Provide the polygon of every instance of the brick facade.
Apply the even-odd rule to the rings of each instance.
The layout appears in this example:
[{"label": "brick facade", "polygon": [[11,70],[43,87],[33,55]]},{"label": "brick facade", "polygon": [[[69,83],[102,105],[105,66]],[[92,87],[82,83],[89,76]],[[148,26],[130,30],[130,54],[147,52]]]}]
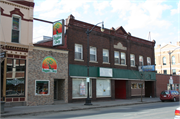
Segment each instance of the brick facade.
[{"label": "brick facade", "polygon": [[[60,80],[58,85],[63,88],[59,91],[59,95],[57,96],[62,96],[57,98],[62,99],[66,102],[68,102],[68,53],[67,51],[57,50],[52,51],[52,49],[45,48],[43,49],[35,47],[36,48],[32,50],[34,51],[29,52],[30,57],[31,56],[28,60],[28,90],[27,105],[31,106],[34,105],[42,105],[53,104],[54,102],[54,81],[55,79]],[[57,73],[46,73],[42,72],[42,62],[45,57],[46,57],[49,56],[53,57],[56,61],[58,66],[57,69]],[[50,94],[48,95],[35,95],[35,88],[36,90],[35,84],[35,80],[45,80],[50,81]],[[64,80],[64,81],[62,84],[61,81]]]}]

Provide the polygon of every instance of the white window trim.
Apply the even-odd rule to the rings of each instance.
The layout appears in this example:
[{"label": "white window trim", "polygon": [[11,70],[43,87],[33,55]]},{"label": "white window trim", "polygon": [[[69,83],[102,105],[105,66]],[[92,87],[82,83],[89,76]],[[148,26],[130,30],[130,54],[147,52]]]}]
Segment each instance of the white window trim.
[{"label": "white window trim", "polygon": [[93,48],[95,48],[95,61],[90,60],[90,56],[89,56],[89,60],[92,62],[97,62],[97,48],[92,46],[90,46],[89,53],[89,55],[92,55],[90,53],[90,49]]},{"label": "white window trim", "polygon": [[[43,96],[41,95],[45,96],[49,96],[50,94],[50,80],[35,80],[35,96]],[[36,82],[39,81],[48,81],[48,94],[36,94]]]},{"label": "white window trim", "polygon": [[134,57],[134,65],[131,65],[131,67],[135,67],[135,56],[134,54],[130,54],[130,65],[131,63],[131,55],[133,55]]},{"label": "white window trim", "polygon": [[11,41],[12,43],[16,43],[17,42],[12,42],[12,37],[13,23],[13,17],[18,18],[19,18],[19,40],[18,44],[22,43],[21,42],[21,20],[22,20],[21,16],[17,15],[18,14],[14,14],[12,15],[12,19],[11,32]]},{"label": "white window trim", "polygon": [[[103,49],[103,53],[105,51],[107,51],[108,57],[108,61],[106,62],[103,61],[103,64],[107,64],[105,63],[109,64],[109,50],[107,49]],[[104,56],[103,55],[103,57],[104,57]]]},{"label": "white window trim", "polygon": [[149,58],[151,57],[147,57],[147,65],[149,65],[148,62],[148,58],[150,59],[150,64],[151,66],[151,58]]},{"label": "white window trim", "polygon": [[[79,44],[75,44],[74,51],[74,60],[79,61],[84,61],[83,58],[83,45]],[[77,46],[81,46],[81,59],[77,59],[76,60],[75,55],[76,49],[75,51],[76,47]]]},{"label": "white window trim", "polygon": [[[126,53],[124,52],[121,52],[122,55],[124,53],[125,55],[125,59],[124,57],[125,63],[125,64],[120,63],[122,64],[120,65],[126,65]],[[122,60],[122,57],[121,58]]]},{"label": "white window trim", "polygon": [[114,58],[115,60],[115,53],[117,52],[119,56],[118,61],[118,63],[117,63],[114,61],[116,65],[117,64],[120,64],[120,55],[119,51],[114,51]]}]

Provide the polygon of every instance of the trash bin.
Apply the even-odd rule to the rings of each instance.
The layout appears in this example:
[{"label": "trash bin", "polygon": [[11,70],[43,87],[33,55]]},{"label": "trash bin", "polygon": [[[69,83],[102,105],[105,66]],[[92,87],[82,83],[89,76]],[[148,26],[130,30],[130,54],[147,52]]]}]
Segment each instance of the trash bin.
[{"label": "trash bin", "polygon": [[3,101],[1,101],[1,113],[4,113],[4,108],[5,102]]}]

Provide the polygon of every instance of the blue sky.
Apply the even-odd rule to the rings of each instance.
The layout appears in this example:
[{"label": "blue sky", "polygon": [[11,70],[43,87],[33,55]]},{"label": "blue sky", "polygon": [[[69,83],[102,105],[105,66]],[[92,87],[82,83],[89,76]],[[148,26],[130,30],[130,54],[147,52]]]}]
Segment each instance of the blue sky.
[{"label": "blue sky", "polygon": [[[112,27],[116,28],[122,26],[126,31],[131,33],[131,35],[148,40],[149,33],[150,31],[151,40],[155,40],[157,45],[159,44],[164,45],[172,41],[172,44],[176,44],[177,41],[180,41],[180,0],[34,0],[35,4],[34,13],[34,18],[44,19],[50,21],[56,21],[61,19],[65,19],[71,14],[78,20],[93,24],[100,23],[98,22],[104,21],[105,28],[109,29]],[[36,42],[38,38],[44,35],[47,36],[52,36],[52,24],[45,23],[37,21],[34,21],[33,34],[34,42]]]}]

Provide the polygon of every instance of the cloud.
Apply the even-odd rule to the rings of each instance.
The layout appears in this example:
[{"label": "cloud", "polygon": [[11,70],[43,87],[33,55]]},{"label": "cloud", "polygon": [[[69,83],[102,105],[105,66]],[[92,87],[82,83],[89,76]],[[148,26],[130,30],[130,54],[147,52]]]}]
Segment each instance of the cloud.
[{"label": "cloud", "polygon": [[180,13],[180,0],[177,6],[177,9],[172,9],[171,11],[171,15],[174,15]]},{"label": "cloud", "polygon": [[109,1],[105,1],[97,3],[99,2],[95,1],[93,4],[96,11],[97,9],[96,13],[100,15],[101,15],[106,12],[102,11],[109,6]]}]

